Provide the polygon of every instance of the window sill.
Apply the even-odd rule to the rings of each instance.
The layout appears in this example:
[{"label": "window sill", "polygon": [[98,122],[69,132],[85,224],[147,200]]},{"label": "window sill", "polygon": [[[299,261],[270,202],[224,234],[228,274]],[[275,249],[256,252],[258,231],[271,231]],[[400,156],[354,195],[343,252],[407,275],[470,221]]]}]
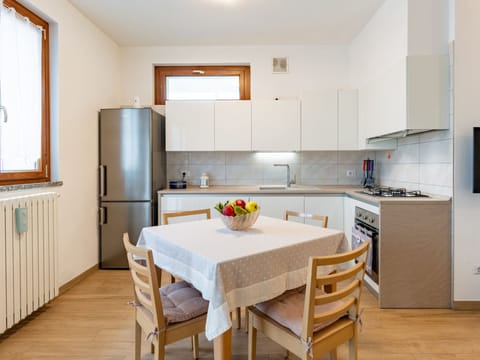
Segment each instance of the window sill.
[{"label": "window sill", "polygon": [[52,182],[34,183],[26,184],[22,184],[10,185],[0,186],[0,192],[4,192],[22,190],[39,188],[63,186],[63,181],[56,181]]}]

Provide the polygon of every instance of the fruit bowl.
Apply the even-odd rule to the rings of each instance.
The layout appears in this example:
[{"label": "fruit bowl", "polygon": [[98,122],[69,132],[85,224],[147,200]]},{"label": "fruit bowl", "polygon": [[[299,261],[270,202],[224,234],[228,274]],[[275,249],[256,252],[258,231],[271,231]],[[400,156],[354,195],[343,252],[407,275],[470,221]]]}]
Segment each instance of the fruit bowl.
[{"label": "fruit bowl", "polygon": [[255,223],[258,218],[260,211],[260,207],[256,211],[248,213],[244,215],[237,216],[231,217],[233,216],[226,216],[221,214],[220,217],[225,225],[232,230],[238,231],[245,230],[251,227]]}]

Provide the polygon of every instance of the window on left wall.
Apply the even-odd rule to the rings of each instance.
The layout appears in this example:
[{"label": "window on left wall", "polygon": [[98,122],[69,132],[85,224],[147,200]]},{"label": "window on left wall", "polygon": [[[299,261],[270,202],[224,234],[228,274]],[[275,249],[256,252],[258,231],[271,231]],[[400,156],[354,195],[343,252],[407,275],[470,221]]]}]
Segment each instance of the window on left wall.
[{"label": "window on left wall", "polygon": [[15,0],[3,0],[3,4],[0,8],[0,185],[40,182],[50,181],[50,115],[49,104],[50,100],[49,77],[49,31],[48,22]]}]

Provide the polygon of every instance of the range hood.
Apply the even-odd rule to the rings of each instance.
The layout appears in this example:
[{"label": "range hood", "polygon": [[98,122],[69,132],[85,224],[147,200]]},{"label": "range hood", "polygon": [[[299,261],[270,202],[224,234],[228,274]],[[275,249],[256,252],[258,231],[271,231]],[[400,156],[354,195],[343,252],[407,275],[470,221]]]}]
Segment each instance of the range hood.
[{"label": "range hood", "polygon": [[370,84],[367,93],[367,105],[363,111],[365,115],[367,128],[365,132],[367,143],[396,139],[433,130],[444,130],[449,128],[448,56],[442,55],[420,55],[416,56],[407,56],[404,61],[400,61]]},{"label": "range hood", "polygon": [[425,132],[434,131],[434,129],[407,129],[409,130],[404,130],[390,133],[384,135],[367,138],[367,143],[370,144],[387,140],[394,139],[403,138],[410,135],[413,135]]}]

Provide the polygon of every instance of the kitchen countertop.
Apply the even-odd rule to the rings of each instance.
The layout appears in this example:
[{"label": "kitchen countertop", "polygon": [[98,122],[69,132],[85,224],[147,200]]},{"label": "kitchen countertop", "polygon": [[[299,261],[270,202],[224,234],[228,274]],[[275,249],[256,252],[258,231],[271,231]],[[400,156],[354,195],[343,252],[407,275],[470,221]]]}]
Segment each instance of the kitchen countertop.
[{"label": "kitchen countertop", "polygon": [[228,186],[224,185],[210,186],[207,188],[201,188],[196,185],[188,185],[186,189],[165,189],[158,191],[158,195],[203,195],[226,194],[287,195],[335,195],[346,195],[355,199],[378,205],[387,204],[407,204],[411,205],[415,204],[436,203],[450,203],[451,198],[447,196],[428,194],[431,197],[377,197],[361,193],[358,193],[364,189],[360,186],[330,185],[297,185],[287,190],[283,189],[259,189],[259,185],[250,185]]}]

